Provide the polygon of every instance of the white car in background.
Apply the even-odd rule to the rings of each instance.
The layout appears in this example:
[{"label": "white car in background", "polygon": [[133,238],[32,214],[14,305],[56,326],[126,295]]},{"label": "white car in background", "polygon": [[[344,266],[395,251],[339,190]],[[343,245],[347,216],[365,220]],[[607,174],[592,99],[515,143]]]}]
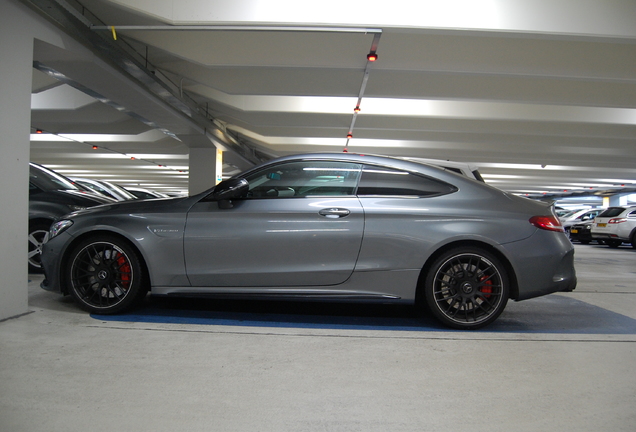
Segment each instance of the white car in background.
[{"label": "white car in background", "polygon": [[631,243],[633,248],[636,248],[636,206],[618,206],[616,207],[610,207],[597,216],[592,227],[591,232],[593,239],[603,241],[609,246],[614,248],[618,247],[624,242]]},{"label": "white car in background", "polygon": [[604,209],[586,209],[580,210],[574,213],[559,218],[566,233],[569,234],[570,228],[575,224],[588,221],[594,220]]},{"label": "white car in background", "polygon": [[76,183],[84,187],[92,190],[103,195],[114,199],[120,201],[137,200],[136,196],[119,186],[115,184],[106,181],[72,177],[71,180]]},{"label": "white car in background", "polygon": [[130,193],[134,195],[139,199],[145,199],[164,198],[168,198],[169,196],[165,194],[153,190],[137,187],[126,187],[120,186]]}]

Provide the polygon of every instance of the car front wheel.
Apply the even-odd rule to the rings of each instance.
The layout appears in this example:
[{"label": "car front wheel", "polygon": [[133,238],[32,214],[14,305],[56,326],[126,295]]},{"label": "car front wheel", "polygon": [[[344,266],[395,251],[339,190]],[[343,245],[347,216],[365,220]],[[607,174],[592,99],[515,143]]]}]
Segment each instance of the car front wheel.
[{"label": "car front wheel", "polygon": [[509,282],[505,268],[495,256],[479,248],[469,247],[461,247],[450,250],[435,260],[426,276],[424,290],[424,296],[431,313],[441,322],[450,327],[460,329],[476,329],[492,323],[503,311],[507,303],[509,295]]},{"label": "car front wheel", "polygon": [[76,246],[68,260],[66,275],[69,284],[70,292],[80,307],[92,313],[101,314],[112,314],[121,312],[133,306],[141,300],[146,294],[144,276],[141,263],[136,251],[122,240],[109,236],[101,236],[85,240]]},{"label": "car front wheel", "polygon": [[42,273],[42,264],[41,262],[42,246],[48,239],[49,233],[50,222],[29,222],[28,245],[28,268],[30,273]]}]

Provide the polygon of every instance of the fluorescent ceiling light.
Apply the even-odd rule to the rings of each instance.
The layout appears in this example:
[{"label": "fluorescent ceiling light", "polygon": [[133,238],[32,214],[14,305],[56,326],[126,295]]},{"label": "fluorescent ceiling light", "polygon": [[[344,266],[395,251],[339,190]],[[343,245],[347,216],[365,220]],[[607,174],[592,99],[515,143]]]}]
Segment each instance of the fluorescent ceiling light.
[{"label": "fluorescent ceiling light", "polygon": [[[446,118],[513,120],[535,121],[586,122],[601,124],[636,124],[636,109],[628,108],[587,107],[501,102],[413,99],[383,98],[364,97],[362,101],[359,116],[375,115],[380,116],[432,117]],[[353,114],[353,109],[356,105],[357,98],[349,97],[295,96],[232,95],[201,85],[188,86],[188,90],[219,101],[240,110],[248,112],[279,112],[337,114]]]},{"label": "fluorescent ceiling light", "polygon": [[169,137],[158,129],[152,129],[142,133],[133,135],[134,134],[53,134],[49,133],[31,134],[30,141],[51,142],[65,142],[70,141],[84,143],[113,142],[155,142]]}]

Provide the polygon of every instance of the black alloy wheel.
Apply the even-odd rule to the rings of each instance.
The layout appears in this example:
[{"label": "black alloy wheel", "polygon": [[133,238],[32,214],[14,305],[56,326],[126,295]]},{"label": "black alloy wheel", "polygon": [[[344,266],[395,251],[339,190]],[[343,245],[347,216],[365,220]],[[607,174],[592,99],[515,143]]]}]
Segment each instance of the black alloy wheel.
[{"label": "black alloy wheel", "polygon": [[50,223],[46,222],[34,222],[29,224],[28,241],[28,269],[30,273],[42,273],[42,268],[41,257],[43,244],[48,240]]},{"label": "black alloy wheel", "polygon": [[66,275],[70,288],[70,292],[80,307],[92,313],[101,314],[113,314],[121,312],[133,306],[143,299],[146,293],[144,277],[140,260],[134,249],[124,242],[114,237],[108,236],[100,236],[83,241],[74,249],[69,258]]},{"label": "black alloy wheel", "polygon": [[433,264],[426,278],[424,290],[425,299],[432,314],[442,323],[452,328],[469,330],[483,327],[493,322],[503,311],[507,303],[509,295],[509,282],[505,268],[496,257],[482,249],[471,247],[461,247],[449,251],[438,258]]}]

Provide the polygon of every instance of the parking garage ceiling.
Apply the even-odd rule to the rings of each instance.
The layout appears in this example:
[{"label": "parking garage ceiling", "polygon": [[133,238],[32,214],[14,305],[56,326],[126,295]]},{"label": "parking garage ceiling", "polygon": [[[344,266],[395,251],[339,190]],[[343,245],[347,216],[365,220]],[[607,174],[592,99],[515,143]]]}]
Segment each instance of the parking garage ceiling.
[{"label": "parking garage ceiling", "polygon": [[[286,1],[199,1],[85,0],[78,2],[24,0],[25,4],[46,15],[89,48],[102,62],[88,62],[37,40],[34,53],[31,160],[70,175],[98,178],[163,190],[187,190],[188,146],[220,141],[226,152],[225,175],[232,175],[250,164],[279,155],[325,151],[342,151],[444,159],[477,164],[487,182],[507,191],[537,197],[636,189],[636,3],[628,0],[593,1],[465,1],[319,2],[304,4]],[[368,53],[377,54],[377,61],[369,62]],[[131,57],[138,69],[130,70]]]}]

